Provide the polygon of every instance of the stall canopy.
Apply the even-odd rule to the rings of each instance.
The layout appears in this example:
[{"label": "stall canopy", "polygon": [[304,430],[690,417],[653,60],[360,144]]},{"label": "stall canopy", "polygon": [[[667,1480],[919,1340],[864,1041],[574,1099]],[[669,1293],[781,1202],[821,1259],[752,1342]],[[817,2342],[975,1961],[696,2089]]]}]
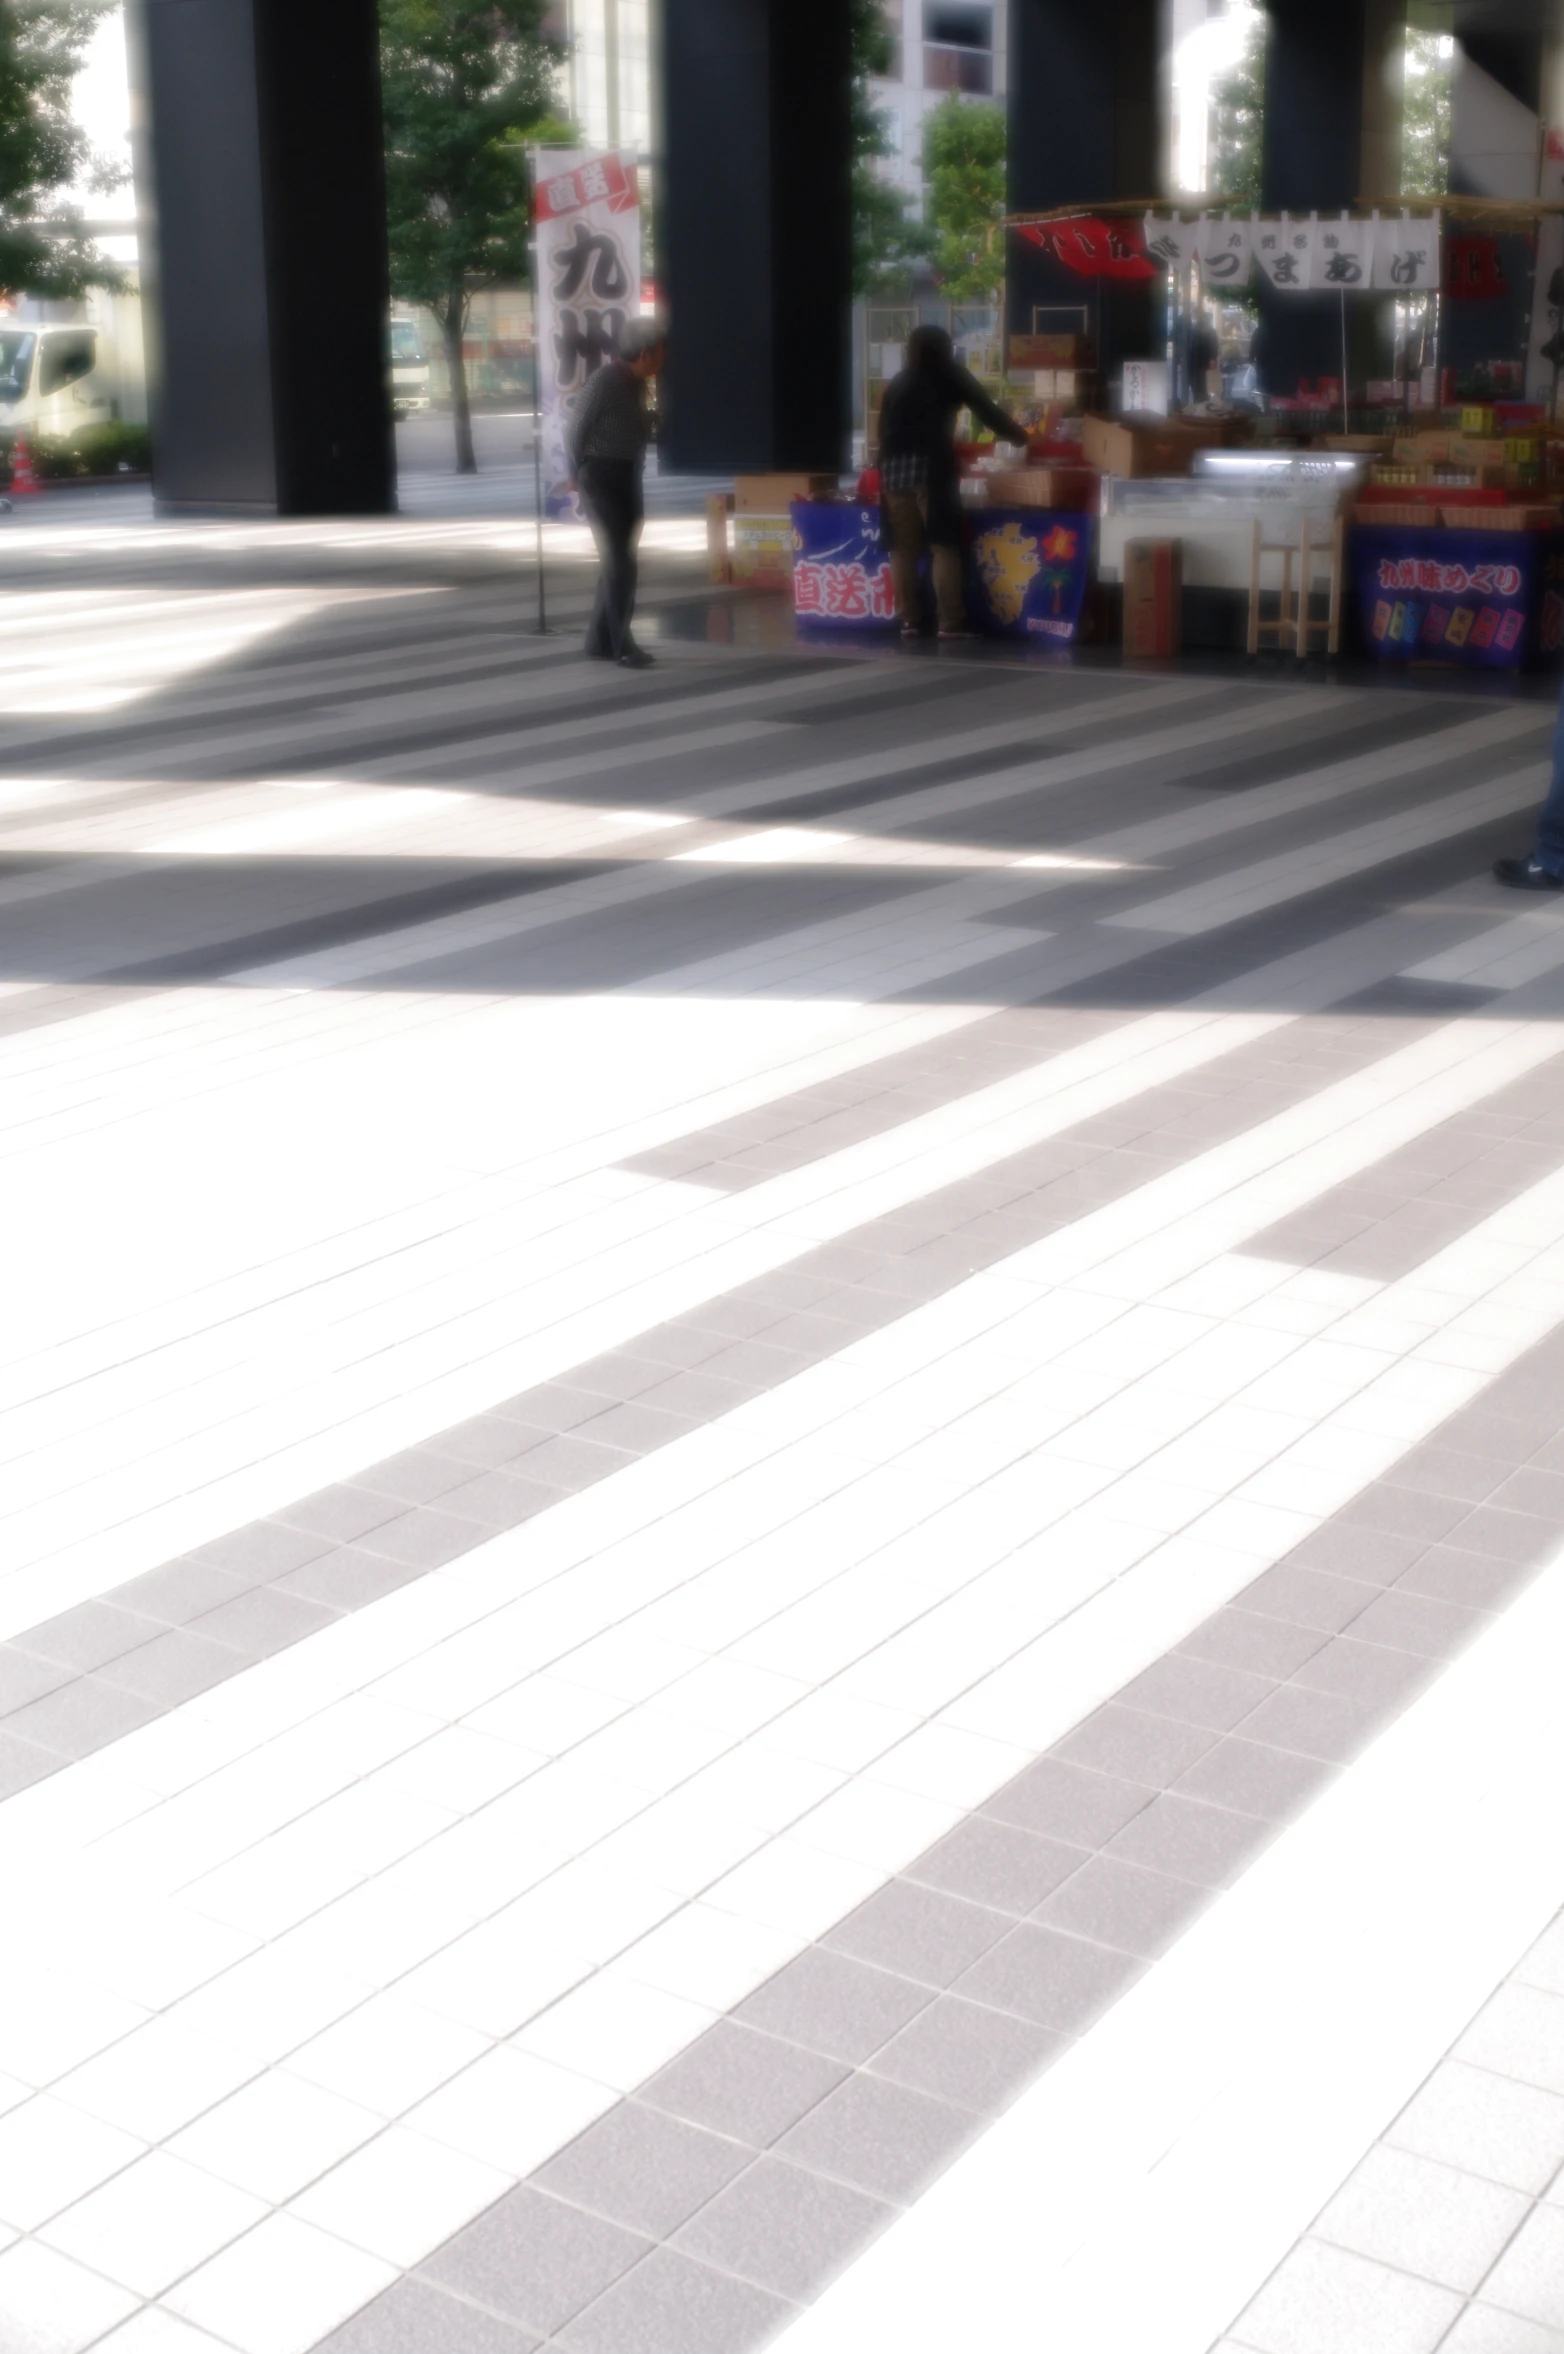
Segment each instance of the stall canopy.
[{"label": "stall canopy", "polygon": [[1266,215],[1240,207],[1159,206],[1154,200],[1120,200],[1087,209],[1009,214],[1004,225],[1085,279],[1142,279],[1194,265],[1206,293],[1237,293],[1257,275],[1280,293],[1360,292],[1403,296],[1444,291],[1454,299],[1479,299],[1487,290],[1495,239],[1503,235],[1533,234],[1542,218],[1564,212],[1560,203],[1448,196],[1433,204],[1321,213]]}]

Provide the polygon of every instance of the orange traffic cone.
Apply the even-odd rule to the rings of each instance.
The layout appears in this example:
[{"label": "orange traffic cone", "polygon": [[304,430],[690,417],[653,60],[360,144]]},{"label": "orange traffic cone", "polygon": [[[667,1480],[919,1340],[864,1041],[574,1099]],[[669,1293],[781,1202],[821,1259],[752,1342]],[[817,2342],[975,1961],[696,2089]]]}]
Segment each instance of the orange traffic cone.
[{"label": "orange traffic cone", "polygon": [[37,494],[42,488],[35,472],[29,445],[24,435],[18,435],[13,445],[10,490],[13,495]]}]

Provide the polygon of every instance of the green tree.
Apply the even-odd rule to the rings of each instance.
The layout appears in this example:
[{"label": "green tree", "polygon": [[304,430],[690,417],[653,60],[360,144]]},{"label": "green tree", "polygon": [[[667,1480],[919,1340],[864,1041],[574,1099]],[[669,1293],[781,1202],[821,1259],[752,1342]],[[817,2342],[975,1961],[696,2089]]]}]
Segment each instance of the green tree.
[{"label": "green tree", "polygon": [[524,155],[528,144],[567,144],[573,135],[553,114],[560,47],[545,36],[546,0],[381,0],[380,14],[389,242],[393,294],[430,310],[439,324],[451,379],[457,472],[476,471],[462,342],[472,295],[483,287],[529,279],[530,187]]},{"label": "green tree", "polygon": [[1407,27],[1402,122],[1402,192],[1410,196],[1434,196],[1447,192],[1451,143],[1451,111],[1454,45],[1451,36]]},{"label": "green tree", "polygon": [[1005,213],[1007,132],[1004,114],[994,105],[973,103],[951,92],[926,118],[924,130],[924,168],[928,191],[927,215],[934,234],[934,264],[943,292],[951,302],[991,303],[999,300],[1004,278],[1003,241],[995,232]]},{"label": "green tree", "polygon": [[901,290],[913,262],[929,252],[932,240],[901,190],[884,176],[876,167],[893,149],[873,100],[870,78],[890,73],[896,47],[880,0],[849,0],[852,67],[851,96],[852,156],[852,283],[855,296],[872,296]]},{"label": "green tree", "polygon": [[93,248],[64,192],[88,174],[100,189],[113,181],[94,165],[87,138],[70,116],[70,91],[85,48],[109,0],[0,0],[0,291],[56,299],[74,298],[94,284],[117,284],[120,274]]},{"label": "green tree", "polygon": [[1237,205],[1259,206],[1261,199],[1262,144],[1265,97],[1266,18],[1262,10],[1252,9],[1239,56],[1232,67],[1211,89],[1208,175],[1211,194]]}]

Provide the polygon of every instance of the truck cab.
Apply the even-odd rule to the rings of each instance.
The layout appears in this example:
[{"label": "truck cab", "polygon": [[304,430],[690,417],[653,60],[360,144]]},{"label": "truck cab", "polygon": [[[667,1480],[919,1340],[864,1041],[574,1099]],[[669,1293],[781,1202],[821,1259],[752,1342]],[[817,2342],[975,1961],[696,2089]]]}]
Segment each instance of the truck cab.
[{"label": "truck cab", "polygon": [[392,317],[389,328],[389,369],[393,412],[398,415],[426,411],[431,407],[430,368],[416,322],[410,318]]},{"label": "truck cab", "polygon": [[99,329],[84,325],[36,325],[0,322],[0,431],[66,439],[87,427],[108,422],[114,412],[105,369],[100,366]]}]

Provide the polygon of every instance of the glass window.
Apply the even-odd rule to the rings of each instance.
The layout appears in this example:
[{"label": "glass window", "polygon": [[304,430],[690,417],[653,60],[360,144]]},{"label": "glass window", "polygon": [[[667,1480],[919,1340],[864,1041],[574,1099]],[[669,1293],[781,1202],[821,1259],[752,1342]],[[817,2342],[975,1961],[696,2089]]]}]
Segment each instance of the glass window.
[{"label": "glass window", "polygon": [[39,375],[39,397],[48,397],[89,374],[96,364],[96,335],[94,330],[84,329],[69,334],[51,335],[44,340]]},{"label": "glass window", "polygon": [[928,5],[925,12],[924,35],[927,42],[948,46],[987,50],[992,48],[992,10],[986,5],[955,4],[955,0],[945,0],[945,4]]},{"label": "glass window", "polygon": [[393,361],[411,364],[423,363],[425,356],[417,327],[412,321],[392,321],[390,333],[390,350]]},{"label": "glass window", "polygon": [[30,382],[36,339],[32,333],[0,332],[0,405],[12,405],[24,397]]}]

